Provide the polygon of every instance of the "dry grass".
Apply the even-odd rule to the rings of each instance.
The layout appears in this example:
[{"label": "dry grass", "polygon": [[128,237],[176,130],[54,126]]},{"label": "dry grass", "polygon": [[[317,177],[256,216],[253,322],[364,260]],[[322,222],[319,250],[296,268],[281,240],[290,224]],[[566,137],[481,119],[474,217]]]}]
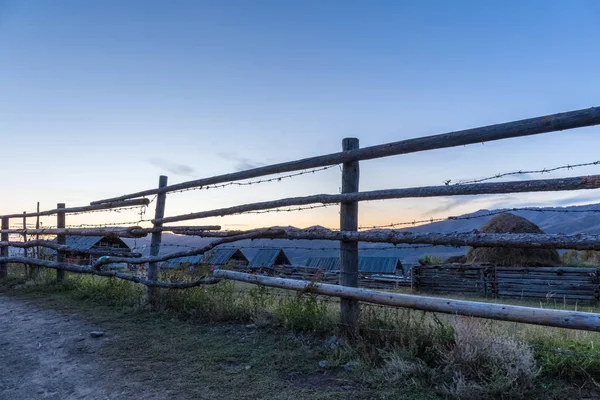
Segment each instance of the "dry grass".
[{"label": "dry grass", "polygon": [[[594,380],[600,380],[600,335],[596,333],[437,314],[405,309],[371,306],[363,304],[359,334],[347,340],[337,340],[329,344],[325,353],[319,353],[327,362],[326,370],[335,373],[343,372],[350,384],[359,386],[374,398],[425,398],[450,397],[464,399],[491,398],[561,398],[563,391],[572,398],[580,395],[580,390],[588,394],[594,390]],[[291,332],[306,335],[320,344],[332,336],[343,337],[345,329],[338,324],[339,301],[306,293],[296,293],[228,281],[217,285],[181,290],[164,290],[162,294],[157,315],[165,315],[187,324],[236,323],[271,336],[271,340]],[[92,304],[110,305],[115,310],[147,313],[141,306],[143,291],[139,285],[112,279],[68,274],[66,283],[58,287],[51,282],[53,277],[49,275],[28,286],[21,286],[20,292],[48,296],[59,295]],[[523,305],[562,308],[574,307],[565,304],[524,302]],[[290,369],[298,360],[288,359]],[[585,310],[597,312],[598,308],[589,306]],[[520,304],[518,300],[509,300],[513,304]]]}]

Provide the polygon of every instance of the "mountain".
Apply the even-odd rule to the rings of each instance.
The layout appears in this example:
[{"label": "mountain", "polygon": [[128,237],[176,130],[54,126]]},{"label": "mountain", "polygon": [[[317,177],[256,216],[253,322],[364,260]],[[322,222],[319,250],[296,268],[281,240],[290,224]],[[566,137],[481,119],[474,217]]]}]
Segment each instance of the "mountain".
[{"label": "mountain", "polygon": [[[431,223],[398,230],[423,233],[432,232],[444,233],[459,232],[469,232],[479,228],[495,215],[502,212],[509,212],[527,219],[536,224],[547,233],[566,234],[600,234],[600,203],[580,206],[537,208],[528,208],[522,211],[513,211],[509,209],[487,210],[480,210],[474,213],[462,215],[450,220]],[[284,239],[257,239],[253,241],[247,240],[225,245],[240,248],[250,260],[261,247],[283,248],[290,259],[295,264],[303,266],[309,257],[330,257],[339,255],[339,247],[337,242],[318,240],[302,240],[292,241]],[[399,245],[395,247],[387,244],[359,243],[359,249],[364,256],[398,256],[404,265],[414,265],[425,255],[430,255],[445,258],[466,253],[467,248],[459,248],[438,246],[434,247],[417,247]],[[169,253],[206,245],[215,239],[184,236],[165,233],[162,240],[161,254]],[[134,247],[148,255],[150,237],[140,239],[130,239],[126,240],[130,246]]]}]

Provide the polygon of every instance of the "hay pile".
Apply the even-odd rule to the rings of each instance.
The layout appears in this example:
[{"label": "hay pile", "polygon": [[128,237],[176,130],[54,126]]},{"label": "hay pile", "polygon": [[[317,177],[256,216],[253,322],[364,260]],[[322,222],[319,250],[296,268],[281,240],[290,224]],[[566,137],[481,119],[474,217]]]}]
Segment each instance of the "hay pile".
[{"label": "hay pile", "polygon": [[[561,264],[561,260],[557,251],[552,249],[512,248],[469,248],[466,259],[466,263],[487,263],[498,266],[557,266]],[[543,234],[544,232],[535,224],[524,218],[508,213],[502,213],[489,220],[479,231],[483,233],[522,233]]]}]

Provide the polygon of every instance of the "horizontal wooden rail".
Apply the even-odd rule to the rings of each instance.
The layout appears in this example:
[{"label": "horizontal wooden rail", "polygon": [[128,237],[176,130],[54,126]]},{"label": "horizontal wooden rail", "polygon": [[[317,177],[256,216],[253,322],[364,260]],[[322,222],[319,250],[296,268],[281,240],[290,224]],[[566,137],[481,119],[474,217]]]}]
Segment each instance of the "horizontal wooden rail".
[{"label": "horizontal wooden rail", "polygon": [[193,281],[187,282],[167,282],[147,280],[134,275],[129,274],[116,271],[104,270],[97,270],[88,265],[85,266],[67,263],[61,263],[33,258],[14,256],[12,257],[0,257],[0,263],[16,263],[48,268],[76,273],[89,274],[107,277],[113,277],[133,282],[142,284],[149,287],[154,287],[178,289],[189,288],[202,285],[219,283],[220,279],[208,276],[205,276]]},{"label": "horizontal wooden rail", "polygon": [[600,175],[592,176],[538,180],[502,182],[436,186],[368,191],[339,194],[322,194],[300,197],[296,197],[242,205],[169,217],[153,220],[154,223],[168,223],[219,216],[223,216],[284,207],[314,204],[330,204],[346,202],[366,201],[390,199],[437,197],[449,196],[495,194],[534,192],[565,191],[600,188]]},{"label": "horizontal wooden rail", "polygon": [[543,309],[527,307],[440,298],[386,292],[305,281],[264,276],[224,270],[217,270],[212,274],[216,278],[228,279],[266,286],[315,293],[328,296],[350,299],[394,307],[400,307],[432,312],[436,312],[514,322],[600,332],[600,314],[572,311]]},{"label": "horizontal wooden rail", "polygon": [[53,228],[31,229],[0,229],[0,233],[8,234],[45,235],[59,235],[82,236],[112,236],[126,238],[139,238],[147,236],[148,232],[143,228],[138,226],[139,227],[114,227],[92,228]]},{"label": "horizontal wooden rail", "polygon": [[56,215],[59,211],[67,214],[88,212],[92,211],[107,210],[117,208],[141,206],[148,206],[151,200],[143,198],[142,199],[138,199],[123,201],[117,201],[99,204],[85,206],[73,207],[61,209],[53,209],[45,211],[28,213],[12,214],[5,215],[0,217],[13,218],[21,218]]},{"label": "horizontal wooden rail", "polygon": [[52,249],[58,251],[79,253],[80,254],[84,254],[106,256],[113,256],[142,257],[142,253],[132,252],[127,249],[110,248],[100,249],[82,249],[76,248],[66,245],[61,245],[54,241],[44,240],[33,240],[25,242],[5,241],[0,241],[0,247],[5,247],[24,248],[24,249],[36,247],[42,247]]},{"label": "horizontal wooden rail", "polygon": [[308,240],[354,241],[376,243],[403,244],[428,244],[438,246],[463,247],[469,246],[478,247],[531,248],[550,249],[600,250],[600,235],[585,235],[581,234],[571,235],[547,234],[501,234],[479,233],[417,233],[397,230],[349,231],[335,231],[311,228],[306,229],[274,227],[247,231],[229,232],[189,232],[188,235],[204,237],[216,237],[221,238],[226,235],[223,240],[233,242],[246,235],[250,235],[254,238],[271,239]]},{"label": "horizontal wooden rail", "polygon": [[428,150],[439,149],[498,140],[539,134],[596,125],[600,124],[600,107],[593,107],[588,109],[584,109],[494,125],[436,135],[410,139],[348,151],[341,152],[271,165],[228,174],[184,182],[172,185],[159,189],[150,189],[103,200],[93,201],[92,205],[129,199],[198,187],[253,178],[268,175],[334,165],[352,161],[373,159]]},{"label": "horizontal wooden rail", "polygon": [[205,226],[182,226],[143,228],[138,226],[130,227],[112,227],[90,228],[52,228],[30,229],[0,229],[0,233],[27,235],[55,235],[62,234],[74,236],[116,236],[128,238],[137,238],[144,237],[153,232],[172,232],[176,234],[188,234],[189,231],[198,234],[219,231],[222,227],[218,225],[209,225]]}]

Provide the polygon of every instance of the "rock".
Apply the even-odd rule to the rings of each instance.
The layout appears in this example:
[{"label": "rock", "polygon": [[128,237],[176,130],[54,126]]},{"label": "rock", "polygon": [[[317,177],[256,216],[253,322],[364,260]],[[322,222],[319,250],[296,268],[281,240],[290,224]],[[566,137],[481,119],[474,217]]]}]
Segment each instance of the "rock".
[{"label": "rock", "polygon": [[324,342],[326,343],[324,343],[326,347],[334,347],[337,341],[337,337],[334,335],[333,335]]},{"label": "rock", "polygon": [[358,362],[354,361],[349,361],[351,362],[347,362],[344,366],[344,369],[349,372],[353,371],[359,367],[360,365]]},{"label": "rock", "polygon": [[102,331],[93,331],[89,333],[92,338],[98,338],[104,336],[104,332]]},{"label": "rock", "polygon": [[322,360],[319,362],[319,366],[322,368],[326,368],[328,366],[328,362],[326,360]]}]

